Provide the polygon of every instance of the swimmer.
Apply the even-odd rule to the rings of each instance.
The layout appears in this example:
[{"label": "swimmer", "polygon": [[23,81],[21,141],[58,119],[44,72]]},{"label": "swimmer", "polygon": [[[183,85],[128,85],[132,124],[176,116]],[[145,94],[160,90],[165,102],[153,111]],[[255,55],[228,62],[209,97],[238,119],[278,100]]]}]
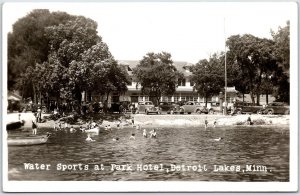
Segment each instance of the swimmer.
[{"label": "swimmer", "polygon": [[54,128],[53,126],[55,132],[56,131],[57,131],[56,123],[54,123]]},{"label": "swimmer", "polygon": [[96,141],[94,140],[90,137],[90,134],[88,134],[88,138],[87,136],[86,141]]},{"label": "swimmer", "polygon": [[216,139],[213,140],[215,141],[219,141],[223,138],[220,137]]},{"label": "swimmer", "polygon": [[71,133],[75,132],[75,128],[74,130],[73,126],[71,126],[70,131]]},{"label": "swimmer", "polygon": [[84,132],[85,131],[85,127],[84,129],[81,125],[80,128],[79,128],[81,132]]},{"label": "swimmer", "polygon": [[105,130],[111,130],[111,126],[109,125],[107,125]]},{"label": "swimmer", "polygon": [[131,140],[135,140],[135,134],[133,133],[129,139]]},{"label": "swimmer", "polygon": [[156,135],[156,130],[154,128],[150,133],[150,138],[156,138],[157,134]]},{"label": "swimmer", "polygon": [[117,138],[113,138],[113,141],[118,141],[119,140],[118,136]]},{"label": "swimmer", "polygon": [[146,129],[143,129],[143,137],[147,138],[147,133]]},{"label": "swimmer", "polygon": [[213,127],[216,127],[217,123],[217,119],[215,119],[213,125]]},{"label": "swimmer", "polygon": [[141,129],[139,124],[138,126],[137,124],[136,129],[136,130],[140,130]]},{"label": "swimmer", "polygon": [[207,117],[205,117],[205,130],[207,128],[208,124]]}]

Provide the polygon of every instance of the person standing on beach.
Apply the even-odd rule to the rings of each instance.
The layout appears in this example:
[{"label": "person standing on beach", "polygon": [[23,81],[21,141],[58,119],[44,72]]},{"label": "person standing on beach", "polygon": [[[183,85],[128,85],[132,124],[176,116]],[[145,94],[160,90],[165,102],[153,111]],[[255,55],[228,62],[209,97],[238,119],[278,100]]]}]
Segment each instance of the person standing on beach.
[{"label": "person standing on beach", "polygon": [[252,125],[251,116],[251,114],[249,114],[247,121],[248,126],[249,125]]},{"label": "person standing on beach", "polygon": [[134,117],[131,118],[132,127],[134,127]]},{"label": "person standing on beach", "polygon": [[32,134],[35,135],[37,134],[37,122],[36,113],[33,113],[32,122]]}]

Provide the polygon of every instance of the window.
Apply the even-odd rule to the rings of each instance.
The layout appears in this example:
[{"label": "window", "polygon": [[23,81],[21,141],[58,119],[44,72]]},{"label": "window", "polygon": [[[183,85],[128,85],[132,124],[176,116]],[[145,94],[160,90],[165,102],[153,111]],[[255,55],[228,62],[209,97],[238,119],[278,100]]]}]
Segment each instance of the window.
[{"label": "window", "polygon": [[145,96],[145,101],[150,101],[149,98],[149,96]]},{"label": "window", "polygon": [[179,96],[174,96],[174,102],[178,102],[179,100]]},{"label": "window", "polygon": [[186,79],[179,79],[178,82],[178,86],[186,86]]}]

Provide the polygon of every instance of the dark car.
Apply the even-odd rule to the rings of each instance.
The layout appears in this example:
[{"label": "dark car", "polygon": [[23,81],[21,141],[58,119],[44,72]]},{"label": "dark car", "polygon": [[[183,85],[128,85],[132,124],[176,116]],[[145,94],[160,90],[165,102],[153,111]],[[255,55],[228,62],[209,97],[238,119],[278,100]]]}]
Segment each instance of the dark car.
[{"label": "dark car", "polygon": [[186,102],[183,106],[180,107],[182,108],[184,113],[189,113],[187,114],[196,113],[200,114],[202,113],[209,114],[207,113],[212,114],[214,113],[214,109],[212,108],[208,109],[208,108],[202,105],[201,106],[199,102],[190,101]]},{"label": "dark car", "polygon": [[289,114],[290,112],[290,108],[288,104],[284,102],[273,102],[265,106],[265,108],[261,109],[261,114],[266,114],[270,115],[275,114]]},{"label": "dark car", "polygon": [[170,111],[174,111],[174,109],[176,106],[177,105],[173,102],[159,102],[159,105],[158,106],[161,112],[164,113],[170,114],[172,112]]},{"label": "dark car", "polygon": [[159,114],[160,112],[159,108],[154,106],[153,102],[151,101],[142,101],[138,102],[138,107],[137,105],[136,113],[144,113],[148,114],[153,113]]},{"label": "dark car", "polygon": [[259,114],[261,112],[262,106],[258,106],[251,104],[253,103],[243,102],[236,102],[234,105],[234,113],[238,114],[255,113]]}]

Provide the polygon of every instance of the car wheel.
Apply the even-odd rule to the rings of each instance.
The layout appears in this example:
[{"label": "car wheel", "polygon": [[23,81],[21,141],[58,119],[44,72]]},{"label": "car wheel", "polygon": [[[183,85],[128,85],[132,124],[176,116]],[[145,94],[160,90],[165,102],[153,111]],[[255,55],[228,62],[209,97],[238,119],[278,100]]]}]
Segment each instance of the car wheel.
[{"label": "car wheel", "polygon": [[196,110],[197,115],[198,114],[201,114],[201,110],[197,109],[199,110]]},{"label": "car wheel", "polygon": [[214,110],[212,109],[210,109],[209,112],[209,114],[214,114]]},{"label": "car wheel", "polygon": [[267,114],[270,115],[274,114],[273,113],[273,111],[272,110],[268,110]]},{"label": "car wheel", "polygon": [[146,115],[148,115],[148,111],[146,111]]},{"label": "car wheel", "polygon": [[262,114],[262,112],[263,111],[259,110],[258,109],[257,114]]},{"label": "car wheel", "polygon": [[238,109],[237,114],[240,114],[238,115],[242,114],[241,110],[239,110]]}]

